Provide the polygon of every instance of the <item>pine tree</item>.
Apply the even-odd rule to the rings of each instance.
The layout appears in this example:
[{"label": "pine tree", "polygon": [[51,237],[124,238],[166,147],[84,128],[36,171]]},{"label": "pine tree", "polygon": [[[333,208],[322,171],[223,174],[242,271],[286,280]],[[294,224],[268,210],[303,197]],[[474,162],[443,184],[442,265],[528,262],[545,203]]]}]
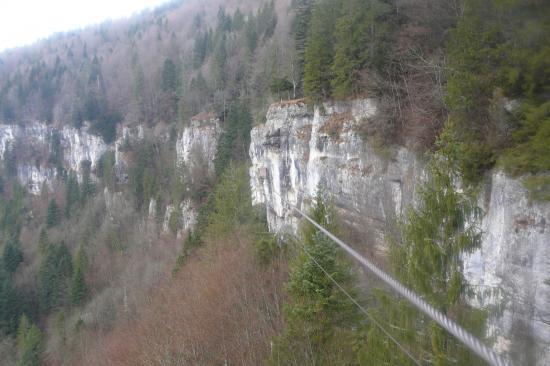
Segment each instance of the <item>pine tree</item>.
[{"label": "pine tree", "polygon": [[234,13],[232,23],[232,27],[234,31],[240,31],[243,27],[245,23],[245,18],[239,7],[238,6]]},{"label": "pine tree", "polygon": [[23,260],[23,254],[21,249],[19,240],[15,239],[9,239],[6,243],[3,251],[2,258],[5,270],[11,273],[15,272],[15,271],[19,265]]},{"label": "pine tree", "polygon": [[60,222],[60,210],[55,200],[51,199],[47,209],[46,224],[48,228],[51,228],[58,225]]},{"label": "pine tree", "polygon": [[358,92],[359,73],[366,65],[368,61],[376,58],[380,43],[378,34],[383,32],[383,18],[393,10],[391,6],[379,0],[346,0],[343,4],[342,14],[338,20],[335,29],[335,36],[334,61],[332,65],[332,70],[334,77],[331,81],[331,86],[333,90],[333,95],[337,98],[344,98]]},{"label": "pine tree", "polygon": [[80,305],[83,301],[86,296],[87,292],[87,287],[84,276],[85,269],[87,261],[85,253],[82,244],[79,249],[75,258],[74,271],[71,283],[70,293],[71,301],[74,305]]},{"label": "pine tree", "polygon": [[28,318],[26,314],[23,314],[20,318],[16,336],[18,349],[22,349],[24,345],[25,339],[26,336],[31,326],[31,323]]},{"label": "pine tree", "polygon": [[40,309],[44,312],[48,312],[56,308],[61,302],[66,289],[67,279],[71,277],[72,273],[72,259],[67,247],[63,242],[59,245],[49,244],[42,256],[37,276],[38,284],[38,298]]},{"label": "pine tree", "polygon": [[46,227],[42,227],[41,231],[40,231],[38,244],[39,252],[42,256],[45,253],[46,249],[49,245],[49,239]]},{"label": "pine tree", "polygon": [[91,177],[91,162],[87,160],[81,162],[82,179],[81,190],[80,195],[82,203],[85,203],[88,198],[95,194],[95,189],[96,191],[95,185]]},{"label": "pine tree", "polygon": [[14,286],[11,276],[8,274],[4,274],[0,273],[0,330],[2,330],[9,334],[14,333],[17,329],[22,307],[22,300],[18,292]]},{"label": "pine tree", "polygon": [[176,67],[174,63],[171,59],[167,58],[163,64],[161,75],[161,90],[167,92],[171,92],[175,91],[177,84],[177,74]]},{"label": "pine tree", "polygon": [[20,352],[21,356],[16,366],[39,366],[42,364],[43,342],[43,337],[42,333],[38,327],[33,324],[29,328],[25,335]]},{"label": "pine tree", "polygon": [[305,96],[316,102],[330,97],[331,87],[330,82],[332,78],[332,70],[333,56],[335,19],[337,19],[341,9],[341,0],[322,0],[314,4],[312,12],[304,58],[304,92]]},{"label": "pine tree", "polygon": [[[311,364],[344,365],[355,364],[357,356],[353,345],[360,335],[362,327],[362,317],[355,305],[327,276],[323,269],[352,295],[356,295],[351,274],[351,267],[338,254],[337,248],[331,240],[310,223],[303,228],[304,242],[295,261],[292,265],[288,287],[290,302],[285,309],[286,328],[281,336],[277,338],[270,364],[299,365]],[[326,205],[320,193],[316,197],[315,206],[310,214],[314,220],[333,232],[338,232],[338,227],[332,208]]]},{"label": "pine tree", "polygon": [[213,82],[215,86],[215,89],[220,90],[224,88],[226,80],[226,74],[227,52],[226,48],[227,38],[226,33],[220,33],[215,37],[217,41],[216,41],[213,54],[213,58],[211,67],[211,71]]},{"label": "pine tree", "polygon": [[257,24],[256,18],[253,13],[250,13],[247,18],[246,28],[245,29],[246,43],[249,51],[252,53],[254,52],[257,46],[258,41],[258,37]]},{"label": "pine tree", "polygon": [[[433,156],[429,165],[430,179],[420,191],[418,206],[409,210],[402,234],[402,240],[392,243],[390,255],[392,266],[398,279],[419,294],[431,304],[450,317],[460,317],[460,323],[475,334],[482,335],[484,331],[484,315],[482,311],[471,309],[466,304],[467,285],[461,272],[463,255],[477,248],[480,243],[481,233],[478,225],[480,216],[480,211],[475,202],[468,194],[457,192],[454,186],[457,178],[457,174],[448,156],[438,153]],[[424,359],[431,364],[440,365],[480,365],[484,363],[462,345],[452,336],[421,314],[409,304],[383,291],[379,291],[376,296],[380,306],[371,313],[383,322],[393,324],[398,331],[392,331],[398,340],[411,350],[417,359]],[[374,326],[369,332],[365,348],[361,352],[363,357],[369,360],[369,365],[387,364],[392,365],[413,364],[393,344],[379,342],[378,338],[383,336]]]},{"label": "pine tree", "polygon": [[65,213],[66,217],[69,217],[73,211],[76,205],[80,204],[80,189],[78,181],[75,173],[72,170],[69,174],[66,185],[66,202]]},{"label": "pine tree", "polygon": [[229,160],[240,161],[248,159],[248,147],[250,143],[250,133],[252,126],[252,118],[247,105],[243,102],[239,102],[232,105],[227,116],[226,129],[220,138],[218,143],[218,147],[214,163],[216,175],[219,177],[229,164]]}]

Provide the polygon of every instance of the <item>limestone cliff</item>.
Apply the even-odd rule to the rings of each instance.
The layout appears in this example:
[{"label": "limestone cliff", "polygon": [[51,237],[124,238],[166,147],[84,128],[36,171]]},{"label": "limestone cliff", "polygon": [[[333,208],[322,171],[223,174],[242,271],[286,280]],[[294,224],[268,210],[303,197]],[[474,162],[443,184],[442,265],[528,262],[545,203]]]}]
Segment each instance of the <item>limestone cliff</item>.
[{"label": "limestone cliff", "polygon": [[[397,148],[390,152],[381,152],[360,138],[355,126],[376,113],[376,100],[367,99],[344,103],[326,104],[311,111],[303,101],[294,101],[272,105],[268,111],[266,123],[254,128],[251,134],[250,156],[252,161],[250,175],[253,203],[266,205],[269,227],[276,232],[296,232],[299,220],[282,201],[281,197],[302,209],[309,208],[319,186],[331,197],[345,224],[354,231],[361,240],[365,252],[383,253],[386,248],[385,233],[395,228],[396,220],[403,217],[408,206],[414,203],[415,191],[425,178],[423,159],[403,147]],[[548,224],[550,217],[550,203],[530,203],[521,182],[494,171],[485,192],[480,195],[480,205],[485,212],[482,220],[483,236],[481,248],[464,259],[464,273],[475,292],[472,303],[492,309],[488,324],[488,335],[495,339],[495,347],[500,351],[512,354],[514,359],[527,364],[536,359],[536,365],[550,364],[550,234]],[[493,305],[501,305],[498,312]],[[529,354],[523,352],[530,345]]]},{"label": "limestone cliff", "polygon": [[0,158],[4,159],[7,152],[14,151],[15,164],[19,181],[33,194],[38,194],[44,185],[51,186],[57,174],[51,163],[51,156],[56,148],[62,157],[62,165],[67,169],[73,170],[77,173],[81,173],[81,161],[91,161],[92,170],[108,147],[101,138],[88,132],[86,128],[78,129],[70,127],[64,127],[57,129],[49,125],[37,122],[33,122],[25,125],[0,125]]}]

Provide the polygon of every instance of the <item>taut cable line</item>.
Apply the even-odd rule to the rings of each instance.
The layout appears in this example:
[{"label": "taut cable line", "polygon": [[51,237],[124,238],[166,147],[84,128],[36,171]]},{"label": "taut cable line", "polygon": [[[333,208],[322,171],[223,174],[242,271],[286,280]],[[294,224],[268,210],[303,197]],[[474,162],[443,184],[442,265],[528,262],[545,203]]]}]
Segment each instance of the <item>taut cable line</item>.
[{"label": "taut cable line", "polygon": [[334,242],[363,266],[369,270],[399,294],[450,333],[471,350],[488,363],[493,366],[512,366],[512,364],[483,343],[473,335],[451,319],[431,305],[414,292],[396,280],[369,260],[361,255],[350,246],[337,237],[322,226],[297,207],[291,204],[279,194],[275,191],[271,191],[276,195],[289,207],[313,225]]}]

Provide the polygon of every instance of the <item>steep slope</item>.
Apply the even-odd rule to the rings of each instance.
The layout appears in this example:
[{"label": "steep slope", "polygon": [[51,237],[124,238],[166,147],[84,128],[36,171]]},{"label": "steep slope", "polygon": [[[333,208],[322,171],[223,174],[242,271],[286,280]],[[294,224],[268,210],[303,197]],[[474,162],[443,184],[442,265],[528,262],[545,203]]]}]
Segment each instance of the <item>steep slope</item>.
[{"label": "steep slope", "polygon": [[[398,221],[406,219],[407,208],[415,203],[415,191],[425,178],[423,159],[406,148],[400,147],[379,151],[360,138],[356,125],[376,114],[376,100],[368,99],[344,103],[328,103],[311,111],[303,101],[293,101],[272,105],[268,111],[266,124],[253,128],[250,154],[252,165],[250,172],[253,202],[265,205],[270,228],[279,234],[297,232],[299,220],[282,199],[304,210],[310,208],[319,187],[332,199],[343,222],[355,235],[350,236],[360,251],[376,256],[384,256],[388,249],[387,235],[398,230]],[[520,363],[546,364],[550,359],[548,317],[550,306],[548,277],[550,272],[548,223],[550,219],[550,203],[530,201],[526,190],[519,180],[508,177],[500,171],[494,171],[478,198],[484,213],[481,225],[483,232],[481,247],[473,253],[465,255],[463,272],[475,293],[470,300],[478,306],[489,309],[488,337],[495,337],[497,351],[512,354]],[[533,358],[522,351],[529,348]]]}]

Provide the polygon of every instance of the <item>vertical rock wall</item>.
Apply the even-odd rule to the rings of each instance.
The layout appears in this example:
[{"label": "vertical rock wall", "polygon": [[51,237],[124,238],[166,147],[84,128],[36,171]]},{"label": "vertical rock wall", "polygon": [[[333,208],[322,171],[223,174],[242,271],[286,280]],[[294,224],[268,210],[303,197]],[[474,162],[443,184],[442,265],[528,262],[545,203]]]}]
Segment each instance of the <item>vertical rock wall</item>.
[{"label": "vertical rock wall", "polygon": [[[332,198],[345,224],[359,235],[367,251],[383,252],[387,246],[384,234],[394,228],[395,221],[404,215],[408,206],[414,203],[415,192],[425,177],[424,164],[421,158],[404,148],[380,152],[361,139],[354,127],[364,119],[372,117],[376,110],[375,100],[366,99],[346,103],[328,104],[310,111],[303,101],[294,101],[272,105],[268,112],[266,123],[252,129],[250,152],[251,161],[250,178],[253,203],[266,205],[269,228],[278,233],[288,232],[296,234],[299,221],[284,203],[282,198],[302,209],[309,208],[319,186]],[[550,227],[550,203],[530,202],[527,194],[520,181],[495,171],[487,185],[486,192],[480,195],[480,205],[485,213],[482,220],[483,238],[481,248],[464,257],[464,274],[474,290],[473,304],[491,310],[491,315],[488,320],[488,336],[495,340],[495,349],[507,353],[520,364],[550,365]]]}]

